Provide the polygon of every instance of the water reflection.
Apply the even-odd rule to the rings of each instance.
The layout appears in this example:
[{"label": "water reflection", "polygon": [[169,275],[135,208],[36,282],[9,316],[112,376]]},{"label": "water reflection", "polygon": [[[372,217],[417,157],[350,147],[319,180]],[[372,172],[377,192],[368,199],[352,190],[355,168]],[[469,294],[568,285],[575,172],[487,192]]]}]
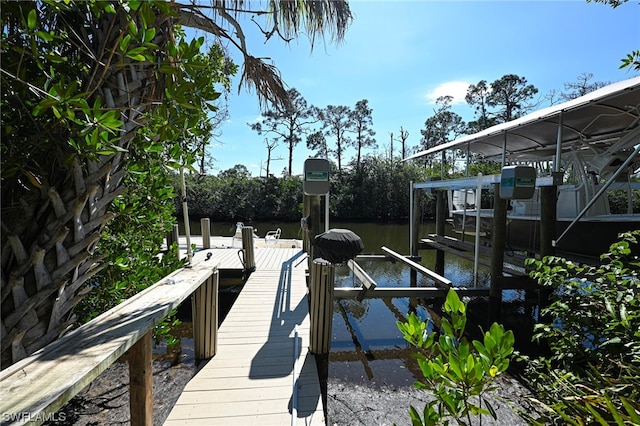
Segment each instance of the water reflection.
[{"label": "water reflection", "polygon": [[[422,320],[430,319],[437,324],[442,300],[421,300],[404,298],[382,299],[334,300],[332,339],[327,378],[344,380],[356,384],[376,387],[385,385],[396,386],[410,385],[422,375],[411,354],[411,350],[397,329],[396,322],[403,321],[410,312],[415,312]],[[385,246],[401,254],[409,254],[409,224],[385,224],[332,222],[329,228],[343,228],[353,230],[364,242],[364,254],[382,254],[381,246]],[[518,349],[525,349],[530,341],[532,321],[537,317],[537,297],[522,290],[503,291],[502,324],[515,332]],[[378,261],[357,261],[376,282],[379,287],[409,287],[410,269],[398,262]],[[445,257],[445,276],[457,286],[474,287],[473,262],[447,253]],[[244,222],[248,226],[253,226],[260,237],[270,229],[282,228],[282,238],[302,238],[299,223]],[[486,329],[487,300],[478,299],[469,301],[469,330],[479,334],[479,326]],[[359,287],[362,283],[345,267],[338,267],[336,271],[336,287]],[[235,231],[235,223],[212,223],[211,235],[232,235]],[[432,270],[435,265],[435,250],[422,250],[420,263]],[[490,284],[489,268],[481,266],[478,272],[478,288],[488,288]],[[425,238],[435,232],[435,224],[430,222],[420,225],[420,238]],[[417,286],[432,287],[434,283],[418,274]],[[194,234],[200,234],[200,223],[195,221],[190,225]],[[450,236],[456,236],[448,229]]]}]

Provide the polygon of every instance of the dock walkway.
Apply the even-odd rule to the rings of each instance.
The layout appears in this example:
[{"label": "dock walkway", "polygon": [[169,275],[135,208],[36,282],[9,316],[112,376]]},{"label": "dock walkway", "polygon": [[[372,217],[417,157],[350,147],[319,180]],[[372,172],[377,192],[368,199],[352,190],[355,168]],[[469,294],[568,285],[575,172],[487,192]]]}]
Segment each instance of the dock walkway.
[{"label": "dock walkway", "polygon": [[[307,264],[299,248],[266,248],[256,247],[255,251],[256,271],[251,274],[219,330],[216,355],[202,366],[186,387],[166,420],[165,425],[279,425],[288,424],[325,425],[320,386],[314,356],[308,352],[309,340],[309,320],[305,273]],[[239,260],[234,249],[209,249],[212,253],[211,260],[219,264],[220,269],[239,268]]]}]

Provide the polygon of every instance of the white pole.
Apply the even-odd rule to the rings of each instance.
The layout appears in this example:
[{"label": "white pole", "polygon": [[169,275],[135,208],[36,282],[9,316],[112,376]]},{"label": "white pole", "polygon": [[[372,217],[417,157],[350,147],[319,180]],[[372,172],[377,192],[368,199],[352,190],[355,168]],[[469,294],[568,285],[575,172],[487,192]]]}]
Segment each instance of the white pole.
[{"label": "white pole", "polygon": [[413,210],[414,198],[413,181],[410,181],[410,203],[409,214],[410,234],[409,239],[410,237],[410,250],[409,254],[413,256],[414,252],[413,241],[413,229],[414,225]]},{"label": "white pole", "polygon": [[181,167],[180,170],[181,180],[181,184],[183,216],[185,227],[186,240],[187,250],[187,264],[190,264],[192,259],[192,253],[190,235],[190,228],[188,210],[186,194],[186,187],[184,173],[184,167]]},{"label": "white pole", "polygon": [[328,191],[325,196],[325,232],[329,230],[329,201],[330,195]]},{"label": "white pole", "polygon": [[482,173],[478,173],[478,183],[476,195],[476,226],[475,241],[474,264],[474,287],[477,287],[478,281],[479,250],[480,241],[481,219],[481,203],[482,181]]}]

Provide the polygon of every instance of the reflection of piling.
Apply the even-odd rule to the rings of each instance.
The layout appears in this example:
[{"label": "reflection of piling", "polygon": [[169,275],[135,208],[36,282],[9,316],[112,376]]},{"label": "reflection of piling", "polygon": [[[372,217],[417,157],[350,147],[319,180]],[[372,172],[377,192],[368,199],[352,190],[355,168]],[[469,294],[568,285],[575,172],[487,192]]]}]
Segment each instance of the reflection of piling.
[{"label": "reflection of piling", "polygon": [[315,354],[328,354],[330,349],[332,330],[333,306],[333,296],[335,269],[332,265],[321,259],[316,259],[311,262],[310,281],[310,299],[311,303],[310,310],[310,351]]},{"label": "reflection of piling", "polygon": [[244,267],[245,271],[254,271],[256,266],[255,259],[254,249],[253,232],[253,227],[243,227],[241,231],[242,235],[242,244],[244,255]]}]

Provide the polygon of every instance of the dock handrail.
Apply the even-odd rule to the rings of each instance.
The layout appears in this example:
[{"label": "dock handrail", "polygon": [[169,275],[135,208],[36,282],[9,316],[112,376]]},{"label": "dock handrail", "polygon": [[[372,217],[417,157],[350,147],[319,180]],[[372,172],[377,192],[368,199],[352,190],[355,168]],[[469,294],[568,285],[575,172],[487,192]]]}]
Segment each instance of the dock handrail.
[{"label": "dock handrail", "polygon": [[[38,424],[55,419],[55,413],[122,355],[129,350],[131,404],[131,425],[151,424],[153,420],[153,409],[151,355],[153,327],[201,286],[218,283],[217,265],[203,260],[204,251],[194,256],[192,267],[179,269],[148,288],[33,354],[0,372],[0,410],[3,425],[14,424]],[[209,314],[202,316],[216,321],[211,327],[217,327],[217,318]],[[196,348],[204,343],[194,335]]]}]

